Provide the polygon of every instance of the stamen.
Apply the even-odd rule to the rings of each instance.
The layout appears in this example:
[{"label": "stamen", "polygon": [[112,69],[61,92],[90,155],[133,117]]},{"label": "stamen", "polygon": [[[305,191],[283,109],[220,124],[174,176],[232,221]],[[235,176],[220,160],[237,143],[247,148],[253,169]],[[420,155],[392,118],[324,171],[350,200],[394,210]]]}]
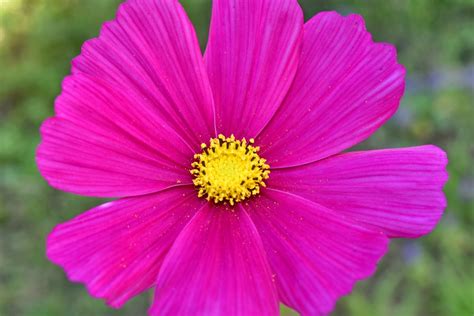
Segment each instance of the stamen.
[{"label": "stamen", "polygon": [[191,164],[193,168],[190,172],[194,177],[193,182],[197,189],[199,197],[204,197],[209,201],[216,203],[228,203],[232,205],[260,193],[260,186],[265,187],[264,180],[268,179],[270,173],[269,166],[264,159],[258,155],[259,147],[253,145],[255,141],[251,138],[248,142],[244,137],[242,140],[236,140],[234,134],[227,138],[221,134],[216,138],[212,138],[208,147],[205,143],[201,144],[202,153],[193,156],[197,160]]}]

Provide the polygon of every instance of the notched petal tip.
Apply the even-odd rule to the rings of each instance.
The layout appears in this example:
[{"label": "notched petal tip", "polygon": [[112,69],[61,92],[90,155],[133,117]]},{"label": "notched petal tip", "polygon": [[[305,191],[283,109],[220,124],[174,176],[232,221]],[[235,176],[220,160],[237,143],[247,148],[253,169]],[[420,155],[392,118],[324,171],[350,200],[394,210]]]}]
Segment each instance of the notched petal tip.
[{"label": "notched petal tip", "polygon": [[129,299],[154,286],[162,262],[175,239],[201,205],[195,198],[193,189],[188,188],[176,188],[166,191],[141,197],[126,198],[106,203],[90,210],[64,223],[57,225],[48,236],[46,240],[46,255],[49,260],[63,269],[71,282],[84,284],[92,297],[104,300],[106,304],[114,308],[121,308]]},{"label": "notched petal tip", "polygon": [[336,155],[325,160],[291,169],[284,169],[273,171],[269,186],[298,194],[359,222],[368,227],[382,230],[389,238],[417,238],[432,231],[442,216],[446,205],[446,199],[443,188],[448,178],[446,169],[447,159],[446,153],[436,146],[429,145],[415,147],[353,152]]},{"label": "notched petal tip", "polygon": [[209,39],[205,55],[205,60],[216,103],[217,129],[227,135],[234,133],[238,138],[247,137],[253,137],[258,134],[276,112],[292,83],[298,64],[300,53],[304,16],[296,0],[268,0],[240,1],[218,0],[213,2],[213,7]]},{"label": "notched petal tip", "polygon": [[[271,145],[262,149],[273,167],[282,168],[299,166],[329,157],[353,146],[369,137],[389,119],[397,111],[405,89],[405,68],[398,62],[395,46],[384,43],[375,43],[366,28],[362,17],[354,14],[343,16],[336,12],[321,12],[305,23],[302,52],[299,66],[291,89],[274,117],[259,136],[259,141]],[[282,130],[288,131],[283,135]]]},{"label": "notched petal tip", "polygon": [[294,194],[268,188],[257,201],[256,199],[245,206],[262,237],[272,270],[275,274],[281,301],[304,315],[325,315],[333,310],[337,300],[342,296],[349,294],[357,281],[368,278],[376,271],[377,265],[388,249],[388,238],[382,232],[365,227],[345,216],[341,216],[333,211]]}]

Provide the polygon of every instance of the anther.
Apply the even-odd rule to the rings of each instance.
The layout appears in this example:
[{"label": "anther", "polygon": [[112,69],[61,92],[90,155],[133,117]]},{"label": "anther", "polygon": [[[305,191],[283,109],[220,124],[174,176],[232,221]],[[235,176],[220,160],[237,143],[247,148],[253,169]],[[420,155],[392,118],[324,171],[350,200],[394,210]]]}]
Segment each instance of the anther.
[{"label": "anther", "polygon": [[198,196],[215,203],[228,203],[232,205],[260,193],[260,186],[265,187],[264,179],[269,179],[270,168],[265,159],[261,158],[257,153],[260,148],[252,145],[256,141],[253,139],[248,139],[236,140],[234,134],[229,137],[219,134],[218,137],[210,140],[209,145],[205,144],[201,144],[202,153],[194,155],[195,160],[192,164],[193,169],[189,172],[194,176],[193,182],[198,191]]}]

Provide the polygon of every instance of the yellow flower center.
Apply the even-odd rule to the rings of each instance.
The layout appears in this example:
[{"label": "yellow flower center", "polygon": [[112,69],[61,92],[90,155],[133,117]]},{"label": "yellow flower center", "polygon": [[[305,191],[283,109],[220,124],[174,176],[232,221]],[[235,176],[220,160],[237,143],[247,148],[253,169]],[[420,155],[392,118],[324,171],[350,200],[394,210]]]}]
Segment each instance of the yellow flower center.
[{"label": "yellow flower center", "polygon": [[227,138],[223,135],[219,135],[218,138],[211,138],[209,145],[201,144],[202,153],[194,156],[196,161],[193,163],[191,173],[194,177],[193,182],[197,189],[199,197],[205,197],[208,201],[221,202],[229,202],[231,206],[246,199],[260,193],[260,186],[265,187],[264,180],[268,179],[270,173],[269,166],[264,159],[258,155],[259,147],[253,145],[255,140],[251,139],[248,141],[244,138],[241,140],[236,140],[233,134]]}]

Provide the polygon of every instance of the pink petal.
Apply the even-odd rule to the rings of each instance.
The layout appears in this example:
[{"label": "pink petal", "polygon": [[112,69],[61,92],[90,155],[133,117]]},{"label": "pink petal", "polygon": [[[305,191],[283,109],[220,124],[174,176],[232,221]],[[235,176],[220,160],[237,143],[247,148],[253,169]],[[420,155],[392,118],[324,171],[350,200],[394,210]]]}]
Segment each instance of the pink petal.
[{"label": "pink petal", "polygon": [[117,87],[104,81],[80,74],[67,78],[63,84],[63,92],[56,102],[56,116],[46,121],[41,128],[42,142],[37,152],[37,163],[42,174],[52,186],[62,190],[85,195],[108,197],[139,195],[157,191],[181,183],[190,183],[191,179],[188,170],[194,153],[163,120],[152,112],[152,105],[133,92],[122,93]]},{"label": "pink petal", "polygon": [[445,197],[442,190],[448,176],[445,169],[447,162],[446,153],[434,146],[423,146],[409,148],[348,153],[335,156],[319,162],[299,167],[272,171],[268,186],[294,193],[325,206],[340,214],[361,222],[366,226],[383,230],[390,237],[417,237],[429,233],[435,226],[441,217],[446,205]]},{"label": "pink petal", "polygon": [[122,199],[101,205],[63,224],[58,225],[48,237],[47,246],[47,255],[50,260],[59,265],[67,272],[68,278],[72,281],[85,283],[92,296],[105,299],[110,306],[119,307],[132,297],[149,288],[154,284],[164,257],[181,230],[202,205],[195,197],[195,192],[188,187],[181,187],[145,196]]},{"label": "pink petal", "polygon": [[285,96],[294,77],[296,71],[300,50],[301,33],[303,25],[303,14],[296,0],[255,0],[249,1],[227,0],[214,0],[209,41],[205,56],[209,77],[213,90],[217,114],[217,130],[226,135],[234,134],[238,137],[251,137],[256,135],[270,119]]},{"label": "pink petal", "polygon": [[82,49],[82,54],[73,61],[73,74],[86,74],[106,81],[126,94],[134,93],[140,96],[144,104],[137,104],[143,110],[141,121],[158,119],[158,122],[166,121],[196,151],[202,142],[207,142],[211,136],[215,136],[214,115],[212,95],[195,31],[178,0],[129,0],[120,6],[115,20],[104,25],[98,38],[86,42]]},{"label": "pink petal", "polygon": [[278,300],[272,277],[262,245],[260,237],[248,214],[243,210],[230,210],[223,207],[216,207],[209,204],[195,215],[179,236],[167,256],[159,275],[156,289],[154,305],[150,311],[150,315],[201,315],[212,316],[225,315],[229,316],[236,315],[278,315]]},{"label": "pink petal", "polygon": [[375,44],[366,30],[362,17],[355,15],[343,17],[334,12],[325,12],[319,14],[305,24],[302,52],[298,70],[287,97],[275,115],[260,136],[258,142],[266,145],[262,150],[262,155],[267,158],[272,167],[294,166],[322,159],[348,148],[366,139],[394,114],[398,106],[404,90],[404,68],[397,63],[395,47],[387,44]]},{"label": "pink petal", "polygon": [[272,270],[276,275],[276,281],[280,300],[303,315],[324,315],[330,312],[334,307],[336,300],[341,296],[349,293],[357,280],[363,279],[373,274],[376,268],[376,264],[387,250],[388,239],[381,233],[363,227],[347,218],[341,216],[322,206],[292,194],[266,188],[261,195],[243,207],[247,210],[260,233]]}]

